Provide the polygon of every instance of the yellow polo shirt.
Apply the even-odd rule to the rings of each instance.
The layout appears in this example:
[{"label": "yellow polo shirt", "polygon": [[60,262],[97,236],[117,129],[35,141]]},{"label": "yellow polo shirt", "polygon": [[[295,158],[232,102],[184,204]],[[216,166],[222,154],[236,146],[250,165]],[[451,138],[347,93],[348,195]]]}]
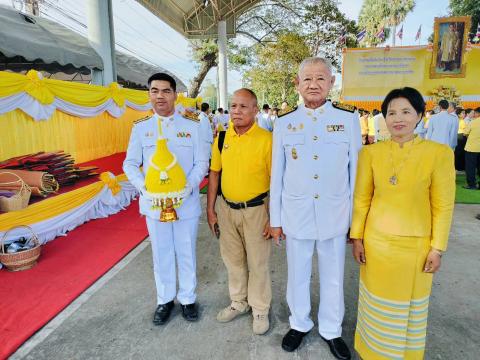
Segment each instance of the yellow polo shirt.
[{"label": "yellow polo shirt", "polygon": [[465,126],[464,134],[468,136],[465,148],[465,151],[472,152],[480,152],[480,117],[472,120],[469,124]]},{"label": "yellow polo shirt", "polygon": [[210,169],[218,172],[222,169],[221,185],[223,194],[226,199],[235,202],[242,202],[247,201],[269,190],[270,180],[272,149],[272,134],[268,131],[261,128],[256,123],[244,134],[239,136],[235,131],[233,125],[226,131],[225,139],[221,155],[218,149],[218,136],[215,140],[212,146],[212,156]]}]

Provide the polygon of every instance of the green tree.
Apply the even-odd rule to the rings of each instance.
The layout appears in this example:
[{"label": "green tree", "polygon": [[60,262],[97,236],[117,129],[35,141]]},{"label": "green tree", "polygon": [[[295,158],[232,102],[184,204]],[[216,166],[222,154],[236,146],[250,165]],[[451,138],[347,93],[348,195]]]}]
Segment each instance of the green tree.
[{"label": "green tree", "polygon": [[[248,64],[253,63],[251,58],[255,53],[255,48],[258,44],[262,45],[274,41],[278,33],[294,26],[294,12],[281,1],[277,1],[263,0],[249,9],[238,18],[236,26],[236,32],[243,40],[229,39],[228,44],[229,63],[231,67],[239,69]],[[189,96],[196,97],[198,94],[203,81],[211,68],[217,66],[218,54],[218,47],[215,39],[207,39],[205,40],[194,40],[190,41],[190,46],[193,59],[197,62],[198,72],[192,81],[189,88]]]},{"label": "green tree", "polygon": [[[341,35],[345,36],[347,46],[356,46],[355,34],[358,30],[354,21],[347,19],[344,14],[339,11],[336,0],[262,0],[238,17],[236,28],[237,37],[229,40],[229,67],[245,72],[258,65],[258,55],[262,53],[261,49],[277,42],[281,35],[287,33],[297,33],[303,40],[309,49],[310,54],[323,56],[331,60],[332,64],[339,70],[343,45],[340,41]],[[210,40],[192,42],[191,46],[193,57],[198,63],[198,74],[192,82],[189,93],[192,97],[197,95],[203,80],[210,69],[215,66],[218,52],[215,41]]]},{"label": "green tree", "polygon": [[399,24],[403,22],[410,11],[412,11],[415,5],[415,0],[365,0],[360,11],[358,25],[360,29],[366,29],[366,35],[362,43],[368,46],[374,46],[382,42],[374,36],[383,27],[386,32],[386,37],[389,35],[390,31],[387,27],[391,27],[391,32],[393,32],[392,42],[392,46],[395,46],[396,34],[396,29]]},{"label": "green tree", "polygon": [[472,16],[472,19],[470,32],[471,38],[475,36],[476,32],[480,19],[480,0],[450,0],[449,7],[451,11],[451,15],[456,16],[465,16],[469,15]]},{"label": "green tree", "polygon": [[194,40],[190,41],[190,46],[193,59],[199,64],[198,74],[192,79],[189,90],[188,89],[189,96],[194,98],[198,95],[201,86],[205,78],[209,71],[212,67],[217,66],[218,54],[218,47],[215,40],[210,39],[206,40]]},{"label": "green tree", "polygon": [[204,84],[203,83],[202,90],[200,94],[202,98],[202,102],[206,102],[211,106],[212,110],[216,108],[217,108],[217,88],[208,78]]},{"label": "green tree", "polygon": [[355,35],[358,30],[354,21],[348,19],[338,8],[337,2],[333,0],[319,0],[315,1],[304,1],[303,9],[301,8],[302,17],[300,29],[305,38],[310,51],[314,55],[322,55],[330,60],[335,67],[340,70],[342,50],[345,44],[340,41],[341,35],[345,36],[347,46],[355,46],[356,42]]},{"label": "green tree", "polygon": [[296,104],[298,98],[293,81],[297,73],[298,67],[300,63],[303,59],[312,55],[307,43],[307,39],[297,33],[289,32],[285,32],[279,36],[276,42],[257,47],[257,64],[245,73],[244,79],[248,86],[252,88],[257,94],[260,101],[279,105],[282,101],[287,100],[289,104]]}]

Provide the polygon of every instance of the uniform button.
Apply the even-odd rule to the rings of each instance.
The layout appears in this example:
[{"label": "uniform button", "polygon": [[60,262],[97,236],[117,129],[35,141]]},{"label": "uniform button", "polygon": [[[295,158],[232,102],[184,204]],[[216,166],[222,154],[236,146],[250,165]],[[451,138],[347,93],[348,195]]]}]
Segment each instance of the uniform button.
[{"label": "uniform button", "polygon": [[319,177],[316,173],[313,178],[316,179],[320,178]]},{"label": "uniform button", "polygon": [[324,113],[324,109],[322,108],[320,108],[319,111],[319,113]]},{"label": "uniform button", "polygon": [[315,141],[318,140],[318,136],[313,136],[313,140]]},{"label": "uniform button", "polygon": [[317,117],[313,117],[313,121],[317,121]]},{"label": "uniform button", "polygon": [[318,199],[319,197],[318,193],[317,195],[316,193],[314,196],[315,199]]},{"label": "uniform button", "polygon": [[314,160],[318,160],[318,155],[315,155],[313,156]]},{"label": "uniform button", "polygon": [[311,116],[313,114],[311,113],[313,112],[309,111],[308,110],[307,115]]}]

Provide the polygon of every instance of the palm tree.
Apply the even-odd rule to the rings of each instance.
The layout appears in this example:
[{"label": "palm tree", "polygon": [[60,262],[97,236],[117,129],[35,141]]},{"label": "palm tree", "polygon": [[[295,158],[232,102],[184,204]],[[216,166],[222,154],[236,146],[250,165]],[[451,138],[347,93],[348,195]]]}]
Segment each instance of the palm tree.
[{"label": "palm tree", "polygon": [[415,6],[415,0],[364,0],[359,17],[359,29],[365,28],[367,31],[367,35],[365,42],[369,43],[372,45],[378,44],[379,40],[375,38],[375,33],[384,26],[385,28],[386,35],[388,35],[388,27],[392,27],[393,37],[393,41],[392,45],[395,46],[396,30],[397,25],[398,25],[404,21],[407,15]]},{"label": "palm tree", "polygon": [[397,26],[404,21],[408,13],[414,9],[415,5],[415,0],[391,0],[387,1],[382,1],[385,5],[385,21],[387,26],[392,26],[393,38],[392,42],[392,46],[395,46],[396,34],[396,30]]}]

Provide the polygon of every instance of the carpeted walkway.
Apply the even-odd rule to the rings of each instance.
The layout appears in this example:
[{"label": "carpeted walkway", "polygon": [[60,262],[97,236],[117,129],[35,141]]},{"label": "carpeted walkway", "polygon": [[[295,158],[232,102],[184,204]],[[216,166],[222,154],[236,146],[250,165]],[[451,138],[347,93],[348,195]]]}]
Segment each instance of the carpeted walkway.
[{"label": "carpeted walkway", "polygon": [[0,359],[4,359],[12,353],[25,341],[55,316],[141,242],[148,235],[144,218],[138,214],[138,201],[134,201],[127,209],[107,218],[90,221],[70,232],[66,237],[58,238],[44,246],[38,265],[30,270],[12,273],[4,270],[0,271],[0,350]]}]

